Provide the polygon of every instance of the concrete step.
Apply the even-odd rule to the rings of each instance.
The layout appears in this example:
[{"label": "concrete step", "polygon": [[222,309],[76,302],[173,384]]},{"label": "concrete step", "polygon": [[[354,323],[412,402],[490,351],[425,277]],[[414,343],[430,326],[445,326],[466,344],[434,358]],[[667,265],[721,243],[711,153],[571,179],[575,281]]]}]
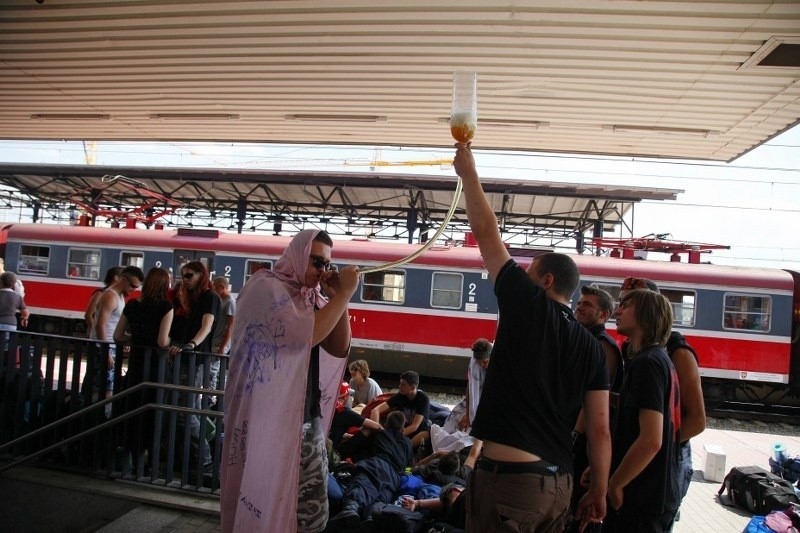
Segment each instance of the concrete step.
[{"label": "concrete step", "polygon": [[[97,531],[113,532],[140,531],[171,533],[195,531],[219,531],[219,496],[160,487],[136,482],[108,479],[39,467],[19,466],[0,474],[0,514],[3,518],[3,531],[86,533]],[[154,525],[145,527],[150,521]],[[130,525],[138,523],[135,528]]]},{"label": "concrete step", "polygon": [[141,505],[129,511],[112,522],[97,530],[97,533],[140,533],[144,531],[151,532],[158,532],[163,531],[171,524],[179,520],[183,513],[177,510],[149,505]]}]

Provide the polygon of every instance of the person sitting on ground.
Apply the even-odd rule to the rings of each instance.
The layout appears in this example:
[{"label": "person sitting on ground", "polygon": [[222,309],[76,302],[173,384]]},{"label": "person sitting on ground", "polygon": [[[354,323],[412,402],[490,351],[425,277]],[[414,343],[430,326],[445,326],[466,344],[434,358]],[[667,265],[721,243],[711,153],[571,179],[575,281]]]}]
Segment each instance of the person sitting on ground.
[{"label": "person sitting on ground", "polygon": [[401,481],[400,477],[405,468],[410,465],[413,458],[411,443],[402,433],[405,417],[401,411],[393,411],[387,416],[383,431],[374,431],[370,437],[371,456],[357,463],[352,479],[345,492],[340,511],[328,521],[328,528],[333,531],[352,531],[362,519],[362,513],[375,502],[392,503]]},{"label": "person sitting on ground", "polygon": [[342,382],[340,386],[339,393],[328,436],[331,440],[333,449],[338,450],[344,439],[350,436],[347,433],[348,429],[355,427],[368,430],[382,430],[383,428],[379,423],[370,419],[366,419],[345,405],[350,398],[350,390],[347,382]]},{"label": "person sitting on ground", "polygon": [[[420,500],[409,497],[402,498],[401,505],[408,510],[422,512],[437,517],[436,523],[438,532],[440,525],[446,525],[456,529],[443,529],[452,533],[464,530],[466,526],[466,497],[465,484],[455,483],[451,483],[444,485],[438,498],[424,499]],[[482,450],[482,444],[481,440],[476,440],[462,466],[467,472],[467,476],[471,473]]]},{"label": "person sitting on ground", "polygon": [[413,371],[407,371],[400,375],[399,391],[386,401],[378,405],[370,414],[371,419],[377,422],[386,412],[398,410],[405,415],[405,426],[402,433],[410,439],[415,450],[425,438],[429,438],[430,432],[429,412],[430,406],[430,400],[426,394],[418,389],[419,381],[419,374]]},{"label": "person sitting on ground", "polygon": [[458,452],[452,451],[445,454],[439,458],[426,464],[422,465],[417,464],[412,470],[412,474],[416,475],[422,478],[425,482],[443,486],[449,483],[456,483],[462,485],[466,485],[466,478],[458,475],[461,465],[461,460]]},{"label": "person sitting on ground", "polygon": [[382,389],[374,379],[370,378],[370,370],[367,361],[361,359],[353,361],[349,364],[348,369],[352,377],[349,383],[349,387],[353,391],[352,406],[364,405],[368,404],[376,397],[382,394]]}]

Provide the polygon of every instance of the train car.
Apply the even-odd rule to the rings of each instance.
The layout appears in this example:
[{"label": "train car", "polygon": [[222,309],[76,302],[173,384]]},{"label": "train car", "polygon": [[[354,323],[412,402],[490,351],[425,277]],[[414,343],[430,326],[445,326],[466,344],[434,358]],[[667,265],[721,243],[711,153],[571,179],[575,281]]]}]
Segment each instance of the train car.
[{"label": "train car", "polygon": [[[675,314],[674,329],[682,332],[697,350],[704,391],[708,399],[731,399],[737,391],[756,391],[777,401],[800,393],[800,274],[782,270],[636,260],[574,255],[585,283],[596,283],[616,296],[622,280],[629,275],[653,279],[672,303]],[[127,228],[120,229],[32,224],[8,224],[0,230],[0,245],[8,270],[16,271],[26,288],[26,303],[35,317],[30,328],[52,333],[79,335],[84,333],[83,314],[91,293],[99,287],[107,269],[117,265],[136,265],[146,271],[156,265],[177,272],[183,263],[197,259],[206,263],[213,276],[226,276],[235,294],[259,268],[270,268],[287,244],[290,238],[256,234],[242,235],[202,229],[159,230]],[[496,319],[496,299],[477,247],[433,247],[410,264],[364,275],[350,306],[353,335],[353,357],[367,359],[374,370],[395,375],[413,368],[425,377],[463,380],[472,343],[477,337],[494,338]],[[354,264],[364,267],[393,262],[417,250],[419,246],[354,239],[334,241],[333,262],[339,265]],[[511,251],[523,265],[531,259],[521,252]]]}]

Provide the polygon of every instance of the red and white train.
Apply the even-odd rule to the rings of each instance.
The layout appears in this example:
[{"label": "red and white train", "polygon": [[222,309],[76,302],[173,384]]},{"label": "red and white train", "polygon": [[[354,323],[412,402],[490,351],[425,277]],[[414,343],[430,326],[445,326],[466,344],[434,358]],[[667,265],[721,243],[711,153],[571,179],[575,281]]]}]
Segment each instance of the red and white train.
[{"label": "red and white train", "polygon": [[[596,283],[616,296],[621,281],[629,275],[655,280],[676,311],[674,328],[682,332],[697,350],[706,397],[717,399],[728,398],[736,389],[759,386],[779,395],[800,393],[800,273],[781,270],[622,259],[575,255],[584,283]],[[34,224],[8,224],[0,229],[0,250],[8,270],[15,271],[26,286],[26,302],[34,317],[31,328],[59,334],[82,334],[84,309],[93,291],[101,285],[106,269],[118,265],[137,265],[145,271],[157,265],[175,271],[187,260],[205,261],[214,276],[226,276],[236,293],[252,273],[275,262],[290,239],[286,237],[229,234],[213,230],[114,229]],[[414,368],[424,377],[463,379],[472,342],[479,337],[494,339],[497,304],[477,247],[433,247],[409,265],[365,275],[351,305],[354,357],[365,358],[376,371],[395,374]],[[416,250],[417,246],[355,239],[334,242],[333,263],[369,266],[395,261]]]}]

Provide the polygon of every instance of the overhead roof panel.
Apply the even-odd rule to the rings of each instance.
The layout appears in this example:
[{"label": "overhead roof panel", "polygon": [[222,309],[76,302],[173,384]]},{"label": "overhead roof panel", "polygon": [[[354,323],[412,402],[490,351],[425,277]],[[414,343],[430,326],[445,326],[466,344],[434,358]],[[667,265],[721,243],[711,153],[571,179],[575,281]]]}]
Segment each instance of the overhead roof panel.
[{"label": "overhead roof panel", "polygon": [[453,143],[445,122],[450,113],[453,71],[477,71],[479,128],[474,143],[481,148],[731,160],[796,123],[800,117],[800,67],[788,59],[800,40],[800,1],[528,1],[465,0],[458,3],[439,1],[244,1],[188,0],[180,2],[74,0],[70,2],[7,0],[0,7],[0,138],[159,141],[246,141],[415,146],[445,146]]}]

